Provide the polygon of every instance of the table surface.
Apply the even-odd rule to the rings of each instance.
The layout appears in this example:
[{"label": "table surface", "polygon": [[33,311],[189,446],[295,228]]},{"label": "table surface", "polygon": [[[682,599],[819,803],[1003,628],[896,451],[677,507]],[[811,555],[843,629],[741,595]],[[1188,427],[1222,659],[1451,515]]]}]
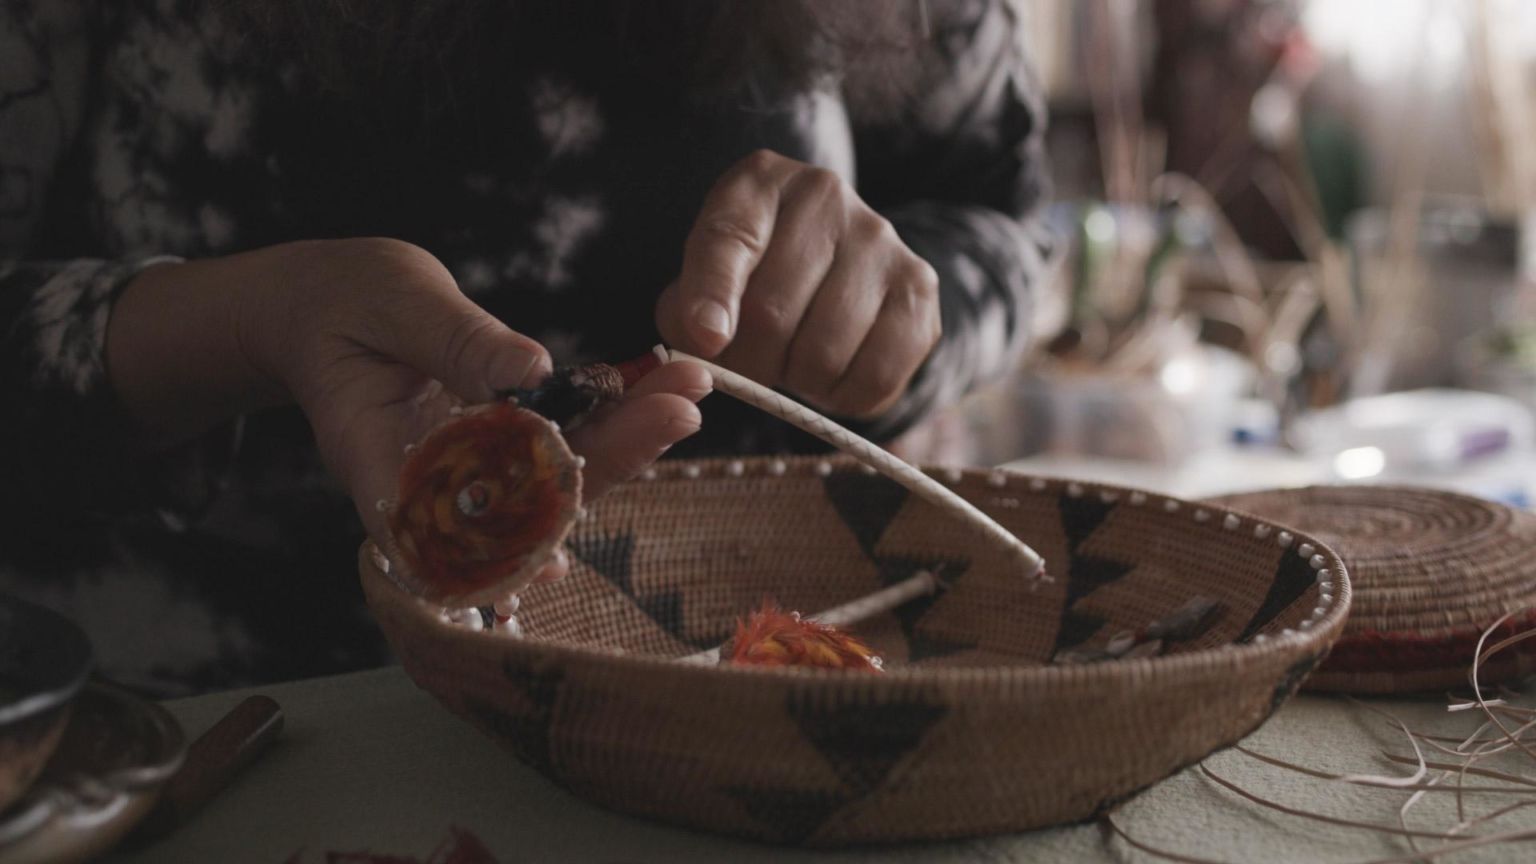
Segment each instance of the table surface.
[{"label": "table surface", "polygon": [[[325,861],[327,851],[370,851],[426,861],[455,826],[471,831],[504,863],[545,862],[640,864],[647,862],[878,862],[1154,861],[1091,824],[959,842],[833,853],[780,849],[676,829],[600,810],[547,783],[418,690],[398,667],[366,672],[211,695],[166,703],[193,737],[251,692],[267,693],[283,705],[287,724],[280,742],[191,822],[149,849],[107,858],[116,864]],[[1407,842],[1381,833],[1326,824],[1268,810],[1243,800],[1190,768],[1126,803],[1115,819],[1138,840],[1180,854],[1213,861],[1363,861],[1410,853]],[[1254,749],[1324,771],[1403,774],[1412,769],[1390,765],[1379,752],[1411,753],[1403,734],[1372,709],[1387,711],[1423,733],[1466,736],[1478,725],[1472,712],[1449,713],[1444,698],[1378,700],[1365,704],[1334,697],[1300,696],[1247,740]],[[1221,776],[1290,806],[1385,825],[1395,824],[1407,791],[1358,787],[1296,774],[1230,750],[1206,760]],[[1414,829],[1443,831],[1456,822],[1454,794],[1430,794],[1409,813]],[[1530,847],[1498,845],[1456,855],[1455,862],[1530,860]],[[1526,807],[1471,832],[1536,830],[1536,809]],[[1466,796],[1469,816],[1527,798],[1485,793]],[[1529,756],[1517,754],[1484,764],[1536,778]],[[1427,849],[1446,841],[1420,840]]]}]

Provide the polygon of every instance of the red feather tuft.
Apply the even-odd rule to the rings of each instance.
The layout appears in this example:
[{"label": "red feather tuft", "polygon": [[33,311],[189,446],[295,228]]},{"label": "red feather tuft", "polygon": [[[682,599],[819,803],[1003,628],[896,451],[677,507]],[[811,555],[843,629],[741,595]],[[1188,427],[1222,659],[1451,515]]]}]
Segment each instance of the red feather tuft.
[{"label": "red feather tuft", "polygon": [[725,662],[764,666],[802,666],[882,672],[881,661],[871,648],[858,639],[835,628],[801,618],[798,613],[786,613],[769,601],[759,610],[752,613],[744,620],[738,620],[737,631],[724,655]]}]

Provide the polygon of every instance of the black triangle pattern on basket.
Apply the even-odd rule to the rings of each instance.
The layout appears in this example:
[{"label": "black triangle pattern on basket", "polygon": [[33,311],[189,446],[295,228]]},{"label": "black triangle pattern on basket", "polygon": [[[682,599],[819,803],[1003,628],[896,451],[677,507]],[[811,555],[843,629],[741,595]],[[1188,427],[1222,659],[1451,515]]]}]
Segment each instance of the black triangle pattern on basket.
[{"label": "black triangle pattern on basket", "polygon": [[826,790],[731,787],[725,791],[744,806],[748,813],[783,842],[799,843],[807,840],[841,809],[880,789],[900,762],[920,745],[927,734],[948,713],[945,706],[914,699],[878,705],[851,705],[829,706],[791,697],[786,709],[800,731],[838,777],[838,788]]},{"label": "black triangle pattern on basket", "polygon": [[866,555],[873,556],[875,548],[885,531],[900,512],[910,494],[906,488],[882,475],[865,473],[859,469],[841,469],[828,474],[823,480],[824,490],[829,500],[843,521],[852,532]]},{"label": "black triangle pattern on basket", "polygon": [[947,713],[947,706],[920,700],[902,700],[885,703],[827,706],[812,701],[791,699],[788,708],[800,731],[815,747],[840,778],[844,787],[856,798],[862,798],[881,787],[898,763],[918,747],[929,732]]},{"label": "black triangle pattern on basket", "polygon": [[768,789],[753,787],[729,787],[724,792],[740,804],[747,813],[770,833],[771,838],[781,843],[798,844],[807,840],[834,814],[854,797],[840,790],[822,791],[811,791],[799,789]]},{"label": "black triangle pattern on basket", "polygon": [[1316,574],[1306,558],[1287,550],[1282,557],[1275,576],[1262,602],[1249,622],[1235,641],[1239,643],[1248,643],[1263,626],[1271,621],[1304,595],[1316,581]]},{"label": "black triangle pattern on basket", "polygon": [[[883,584],[889,586],[912,576],[921,568],[944,573],[946,578],[954,578],[968,569],[970,562],[965,559],[936,559],[920,561],[899,556],[878,555],[875,550],[888,527],[900,513],[910,494],[906,488],[884,476],[868,474],[859,469],[836,470],[824,478],[824,488],[828,498],[865,553],[876,566]],[[896,610],[895,614],[908,644],[909,662],[948,655],[974,649],[977,643],[954,642],[926,637],[917,629],[918,622],[934,605],[941,593],[910,601]]]},{"label": "black triangle pattern on basket", "polygon": [[550,731],[559,695],[564,679],[564,672],[560,667],[538,668],[531,664],[520,663],[509,657],[503,659],[502,670],[511,694],[515,694],[526,709],[522,711],[513,711],[480,699],[467,699],[465,707],[469,714],[501,740],[509,742],[518,760],[559,782],[560,776],[552,754]]},{"label": "black triangle pattern on basket", "polygon": [[683,598],[681,590],[674,589],[643,595],[636,592],[632,577],[633,570],[634,534],[629,532],[593,537],[582,536],[572,537],[566,544],[572,554],[614,585],[637,607],[673,638],[684,644],[701,649],[717,646],[729,636],[729,632],[689,636],[684,631]]},{"label": "black triangle pattern on basket", "polygon": [[[979,645],[976,641],[952,641],[926,635],[917,625],[947,589],[941,589],[936,593],[910,600],[893,611],[908,645],[908,662],[913,663],[926,659],[938,658],[974,649]],[[896,556],[873,556],[879,570],[880,579],[886,587],[910,579],[920,570],[926,570],[938,576],[943,582],[951,583],[965,573],[971,563],[965,559],[918,559]]]},{"label": "black triangle pattern on basket", "polygon": [[1103,618],[1077,610],[1073,607],[1079,600],[1106,585],[1118,581],[1134,569],[1134,565],[1108,558],[1078,554],[1079,550],[1092,534],[1100,527],[1117,505],[1097,498],[1064,494],[1058,498],[1058,509],[1068,548],[1067,582],[1060,623],[1052,653],[1076,647],[1091,638],[1106,623]]},{"label": "black triangle pattern on basket", "polygon": [[634,545],[634,534],[629,532],[610,535],[586,536],[571,536],[567,542],[567,547],[574,556],[615,585],[623,594],[633,599],[635,594],[632,582],[632,560]]}]

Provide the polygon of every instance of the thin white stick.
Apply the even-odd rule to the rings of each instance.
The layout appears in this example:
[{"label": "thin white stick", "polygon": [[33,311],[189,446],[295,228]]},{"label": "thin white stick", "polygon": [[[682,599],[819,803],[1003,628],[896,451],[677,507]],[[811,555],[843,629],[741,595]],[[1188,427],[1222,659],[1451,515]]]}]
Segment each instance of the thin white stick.
[{"label": "thin white stick", "polygon": [[[938,580],[933,574],[925,570],[909,578],[879,591],[858,598],[807,617],[812,621],[830,626],[841,627],[860,622],[892,610],[919,596],[931,595],[937,590]],[[723,645],[680,658],[680,662],[701,665],[714,665],[719,663]]]},{"label": "thin white stick", "polygon": [[1044,572],[1044,561],[1035,551],[966,500],[919,470],[858,435],[811,409],[749,379],[717,365],[674,349],[668,349],[668,360],[696,363],[710,372],[716,389],[748,403],[826,441],[841,451],[851,455],[963,522],[970,525],[1019,560],[1026,578],[1037,584],[1050,579]]}]

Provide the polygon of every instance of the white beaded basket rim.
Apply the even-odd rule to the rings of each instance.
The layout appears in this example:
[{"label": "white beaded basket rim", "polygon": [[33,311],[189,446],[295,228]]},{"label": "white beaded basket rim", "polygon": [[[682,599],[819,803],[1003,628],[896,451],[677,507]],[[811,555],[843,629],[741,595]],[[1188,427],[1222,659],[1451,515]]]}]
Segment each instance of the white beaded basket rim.
[{"label": "white beaded basket rim", "polygon": [[[482,649],[488,644],[533,662],[554,663],[576,661],[619,670],[626,668],[673,669],[680,675],[754,675],[788,679],[812,688],[880,690],[924,683],[966,685],[979,683],[1030,686],[1081,680],[1110,684],[1130,675],[1154,674],[1176,678],[1218,663],[1240,668],[1246,661],[1283,649],[1288,651],[1314,644],[1327,644],[1342,631],[1352,595],[1346,566],[1330,548],[1305,534],[1273,525],[1276,533],[1289,533],[1292,547],[1307,543],[1323,560],[1322,568],[1332,575],[1332,601],[1315,605],[1312,615],[1277,635],[1258,634],[1248,644],[1229,643],[1207,649],[1162,656],[1111,660],[1098,663],[1069,665],[1058,664],[919,667],[892,667],[881,676],[851,676],[841,671],[795,667],[709,666],[679,663],[676,658],[615,650],[530,637],[513,637],[490,630],[472,630],[444,621],[439,607],[411,596],[372,565],[370,543],[365,543],[359,555],[365,583],[375,577],[380,586],[411,607],[418,625],[437,630],[437,638],[464,639]],[[1009,472],[1003,487],[988,484],[993,469],[964,468],[958,485],[978,484],[999,497],[1014,489],[1019,496],[1069,494],[1072,486],[1079,495],[1114,493],[1128,504],[1130,496],[1145,495],[1143,506],[1180,505],[1167,517],[1185,521],[1196,530],[1213,532],[1231,541],[1273,543],[1274,537],[1259,539],[1250,531],[1224,529],[1224,516],[1234,513],[1248,526],[1261,521],[1249,514],[1129,487]],[[700,479],[743,479],[755,476],[819,476],[820,464],[857,469],[861,463],[850,457],[786,456],[664,460],[631,482],[690,482]],[[1191,517],[1197,508],[1214,515],[1201,523]],[[951,470],[949,466],[921,466],[925,472]],[[741,474],[732,474],[732,462],[742,463]]]}]

